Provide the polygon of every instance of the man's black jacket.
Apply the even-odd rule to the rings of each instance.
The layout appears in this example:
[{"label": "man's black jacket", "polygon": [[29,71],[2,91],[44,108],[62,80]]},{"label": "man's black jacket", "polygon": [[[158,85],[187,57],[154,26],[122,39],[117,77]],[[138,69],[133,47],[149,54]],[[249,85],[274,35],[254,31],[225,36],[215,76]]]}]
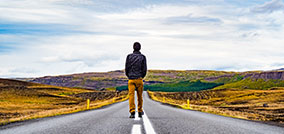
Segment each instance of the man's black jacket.
[{"label": "man's black jacket", "polygon": [[144,78],[146,76],[147,70],[146,57],[138,51],[134,51],[133,53],[128,55],[126,60],[125,69],[126,77],[127,75],[128,79],[133,79]]}]

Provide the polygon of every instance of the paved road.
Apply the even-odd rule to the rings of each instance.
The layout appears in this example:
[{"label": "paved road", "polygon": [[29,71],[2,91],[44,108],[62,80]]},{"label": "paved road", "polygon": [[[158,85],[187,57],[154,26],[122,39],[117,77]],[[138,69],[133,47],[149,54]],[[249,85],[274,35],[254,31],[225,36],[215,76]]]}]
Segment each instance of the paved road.
[{"label": "paved road", "polygon": [[150,100],[145,91],[144,94],[144,110],[146,114],[142,119],[137,118],[133,119],[128,118],[128,101],[119,103],[100,109],[87,111],[74,114],[46,118],[11,124],[0,127],[0,134],[116,134],[145,133],[149,134],[153,133],[162,134],[284,134],[284,128],[255,122],[231,118],[205,113],[194,111],[178,109],[170,106],[163,105],[157,102]]}]

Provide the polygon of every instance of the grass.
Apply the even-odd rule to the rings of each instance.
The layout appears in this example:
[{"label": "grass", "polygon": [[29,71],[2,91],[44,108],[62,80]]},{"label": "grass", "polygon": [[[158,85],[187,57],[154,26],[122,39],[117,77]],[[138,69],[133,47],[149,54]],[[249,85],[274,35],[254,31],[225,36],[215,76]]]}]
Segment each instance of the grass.
[{"label": "grass", "polygon": [[[144,85],[144,89],[146,89],[151,91],[155,91],[172,92],[184,92],[195,91],[199,91],[204,90],[211,89],[218,86],[223,85],[223,83],[219,83],[209,82],[198,80],[194,80],[190,81],[183,81],[175,83],[164,83],[160,84]],[[127,85],[124,86],[122,86],[116,87],[116,90],[121,91],[129,90]]]},{"label": "grass", "polygon": [[147,76],[145,80],[150,81],[154,81],[171,82],[176,82],[188,80],[192,80],[203,79],[209,77],[214,77],[223,75],[228,74],[235,74],[237,73],[233,72],[217,71],[209,70],[149,70],[147,74]]},{"label": "grass", "polygon": [[274,87],[284,87],[284,82],[283,80],[273,79],[266,80],[262,79],[257,79],[245,78],[247,79],[240,80],[236,82],[226,84],[222,86],[217,87],[214,89],[225,89],[229,88],[246,89],[256,89],[265,90]]},{"label": "grass", "polygon": [[89,90],[79,88],[69,88],[53,86],[24,82],[12,80],[4,79],[0,79],[0,124],[3,125],[8,123],[32,119],[45,117],[72,113],[80,111],[86,110],[86,99],[89,97],[83,95],[88,94],[92,96],[90,105],[90,109],[93,109],[117,102],[126,100],[128,96],[127,97],[127,92],[122,92],[118,94],[113,91],[104,91],[104,92]]},{"label": "grass", "polygon": [[224,83],[225,84],[237,82],[242,80],[244,77],[243,75],[236,74],[230,77],[222,77],[214,81],[216,83]]},{"label": "grass", "polygon": [[[272,90],[258,90],[248,89],[244,90],[240,89],[231,89],[213,90],[197,92],[154,92],[148,91],[150,97],[154,100],[161,102],[170,104],[185,109],[189,109],[196,110],[204,112],[212,113],[232,117],[253,120],[262,121],[266,121],[284,124],[284,88],[276,88]],[[190,100],[190,107],[187,106],[187,100]],[[269,106],[264,108],[263,104],[267,104]]]},{"label": "grass", "polygon": [[144,88],[151,91],[156,91],[173,92],[182,92],[195,91],[199,91],[213,88],[224,84],[220,83],[207,82],[198,80],[193,80],[195,81],[183,81],[176,83],[169,83],[161,84],[149,85],[145,85]]},{"label": "grass", "polygon": [[110,88],[104,88],[108,91],[116,91],[116,87],[108,87]]}]

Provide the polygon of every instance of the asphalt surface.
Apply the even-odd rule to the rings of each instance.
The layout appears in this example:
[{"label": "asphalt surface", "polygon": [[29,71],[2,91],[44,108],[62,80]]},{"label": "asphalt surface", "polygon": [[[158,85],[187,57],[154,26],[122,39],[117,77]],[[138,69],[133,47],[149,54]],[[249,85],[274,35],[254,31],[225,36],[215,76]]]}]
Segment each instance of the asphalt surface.
[{"label": "asphalt surface", "polygon": [[284,127],[279,127],[261,123],[250,121],[226,117],[195,111],[179,109],[156,102],[151,100],[145,92],[143,93],[144,99],[144,108],[145,114],[142,119],[138,118],[132,119],[129,118],[128,107],[128,101],[118,103],[99,109],[82,112],[66,115],[45,118],[10,124],[5,126],[0,126],[0,134],[121,134],[142,133],[173,134],[284,134]]}]

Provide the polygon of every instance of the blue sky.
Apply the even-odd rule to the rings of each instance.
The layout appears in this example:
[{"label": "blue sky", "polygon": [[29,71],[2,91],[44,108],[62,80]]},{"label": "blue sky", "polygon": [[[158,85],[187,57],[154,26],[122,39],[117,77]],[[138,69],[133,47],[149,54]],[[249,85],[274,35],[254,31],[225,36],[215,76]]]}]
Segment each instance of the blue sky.
[{"label": "blue sky", "polygon": [[0,7],[0,77],[33,77],[89,72],[99,72],[123,69],[126,55],[132,52],[132,44],[138,40],[142,45],[142,52],[148,57],[148,65],[150,69],[171,69],[186,70],[197,69],[235,71],[262,70],[270,70],[284,67],[284,26],[284,0],[213,0],[209,1],[203,0],[155,0],[124,0],[49,0],[0,0]]}]

